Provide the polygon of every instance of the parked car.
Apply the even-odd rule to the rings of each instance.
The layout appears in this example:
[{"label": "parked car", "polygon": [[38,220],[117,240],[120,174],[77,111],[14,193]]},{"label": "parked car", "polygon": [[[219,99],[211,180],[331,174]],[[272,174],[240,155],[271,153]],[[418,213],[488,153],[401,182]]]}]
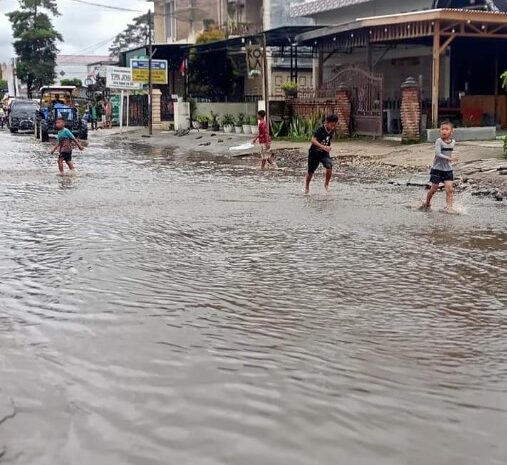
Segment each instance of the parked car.
[{"label": "parked car", "polygon": [[35,122],[36,114],[39,105],[31,100],[21,99],[15,99],[10,106],[8,114],[7,125],[11,133],[15,133],[19,131],[33,131]]},{"label": "parked car", "polygon": [[35,130],[35,136],[43,142],[48,142],[50,135],[56,135],[58,131],[55,124],[57,118],[64,118],[66,128],[70,130],[76,138],[84,140],[88,139],[88,126],[86,121],[80,117],[76,103],[73,96],[75,86],[49,86],[40,88],[40,107],[36,117]]}]

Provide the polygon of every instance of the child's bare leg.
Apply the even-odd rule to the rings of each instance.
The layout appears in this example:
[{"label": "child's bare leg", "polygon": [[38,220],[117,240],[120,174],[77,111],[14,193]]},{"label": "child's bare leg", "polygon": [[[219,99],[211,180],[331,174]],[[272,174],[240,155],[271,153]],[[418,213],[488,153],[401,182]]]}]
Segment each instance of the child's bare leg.
[{"label": "child's bare leg", "polygon": [[60,174],[64,175],[64,167],[63,160],[59,159],[58,160],[58,166]]},{"label": "child's bare leg", "polygon": [[267,160],[263,158],[261,162],[261,169],[265,169],[267,161]]},{"label": "child's bare leg", "polygon": [[425,207],[428,208],[431,206],[431,202],[433,197],[437,191],[439,187],[439,184],[432,184],[432,186],[428,192],[426,200]]},{"label": "child's bare leg", "polygon": [[325,172],[325,187],[326,191],[329,191],[330,189],[330,183],[332,176],[332,168],[327,168]]},{"label": "child's bare leg", "polygon": [[453,209],[454,189],[453,182],[451,181],[447,181],[444,183],[446,192],[446,199],[447,207],[448,211]]},{"label": "child's bare leg", "polygon": [[67,165],[70,170],[74,170],[75,168],[75,167],[72,161],[70,161],[66,162]]},{"label": "child's bare leg", "polygon": [[310,185],[313,175],[313,173],[307,173],[305,183],[305,193],[308,194],[310,193]]}]

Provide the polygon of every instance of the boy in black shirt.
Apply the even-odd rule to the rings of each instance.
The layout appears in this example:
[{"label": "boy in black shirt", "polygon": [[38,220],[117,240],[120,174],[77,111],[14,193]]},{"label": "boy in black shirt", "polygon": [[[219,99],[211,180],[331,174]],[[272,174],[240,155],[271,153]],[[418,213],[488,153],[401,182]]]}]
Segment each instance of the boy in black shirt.
[{"label": "boy in black shirt", "polygon": [[308,172],[306,178],[305,194],[310,194],[310,184],[314,173],[320,164],[322,164],[326,170],[325,175],[325,188],[328,193],[330,189],[329,185],[332,175],[332,170],[333,164],[330,156],[331,148],[331,141],[337,126],[338,118],[335,114],[326,117],[325,124],[316,131],[311,141],[312,144],[309,151],[308,166]]}]

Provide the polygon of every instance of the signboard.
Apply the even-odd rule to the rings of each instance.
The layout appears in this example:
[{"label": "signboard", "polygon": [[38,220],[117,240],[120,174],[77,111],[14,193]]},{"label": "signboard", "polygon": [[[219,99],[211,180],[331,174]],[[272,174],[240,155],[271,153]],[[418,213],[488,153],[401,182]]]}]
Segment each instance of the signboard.
[{"label": "signboard", "polygon": [[247,70],[249,78],[253,78],[262,74],[263,64],[263,52],[261,46],[256,45],[245,46],[246,50]]},{"label": "signboard", "polygon": [[138,90],[142,88],[141,83],[133,82],[132,77],[131,69],[126,67],[107,66],[106,71],[106,87],[111,89],[130,90]]},{"label": "signboard", "polygon": [[[132,81],[147,84],[149,79],[149,60],[145,59],[131,59]],[[165,85],[168,84],[168,64],[167,60],[152,60],[152,83]]]},{"label": "signboard", "polygon": [[121,96],[119,95],[112,95],[110,99],[112,110],[112,118],[111,116],[113,126],[117,126],[120,125],[120,116],[121,100]]}]

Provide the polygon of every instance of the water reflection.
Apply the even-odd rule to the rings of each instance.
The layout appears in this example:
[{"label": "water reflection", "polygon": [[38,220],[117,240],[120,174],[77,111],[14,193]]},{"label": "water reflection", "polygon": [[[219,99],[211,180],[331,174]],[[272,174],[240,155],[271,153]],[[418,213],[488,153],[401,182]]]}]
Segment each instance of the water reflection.
[{"label": "water reflection", "polygon": [[505,463],[504,431],[507,426],[506,267],[506,210],[481,199],[469,199],[467,215],[422,214],[407,207],[418,191],[375,185],[337,183],[330,195],[301,196],[302,178],[292,170],[263,174],[252,163],[93,140],[85,153],[75,155],[80,177],[56,178],[56,162],[28,139],[17,138],[0,162],[1,215],[0,232],[0,319],[2,379],[0,398],[15,400],[19,414],[0,425],[0,449],[6,445],[5,463],[188,464],[446,464]]}]

